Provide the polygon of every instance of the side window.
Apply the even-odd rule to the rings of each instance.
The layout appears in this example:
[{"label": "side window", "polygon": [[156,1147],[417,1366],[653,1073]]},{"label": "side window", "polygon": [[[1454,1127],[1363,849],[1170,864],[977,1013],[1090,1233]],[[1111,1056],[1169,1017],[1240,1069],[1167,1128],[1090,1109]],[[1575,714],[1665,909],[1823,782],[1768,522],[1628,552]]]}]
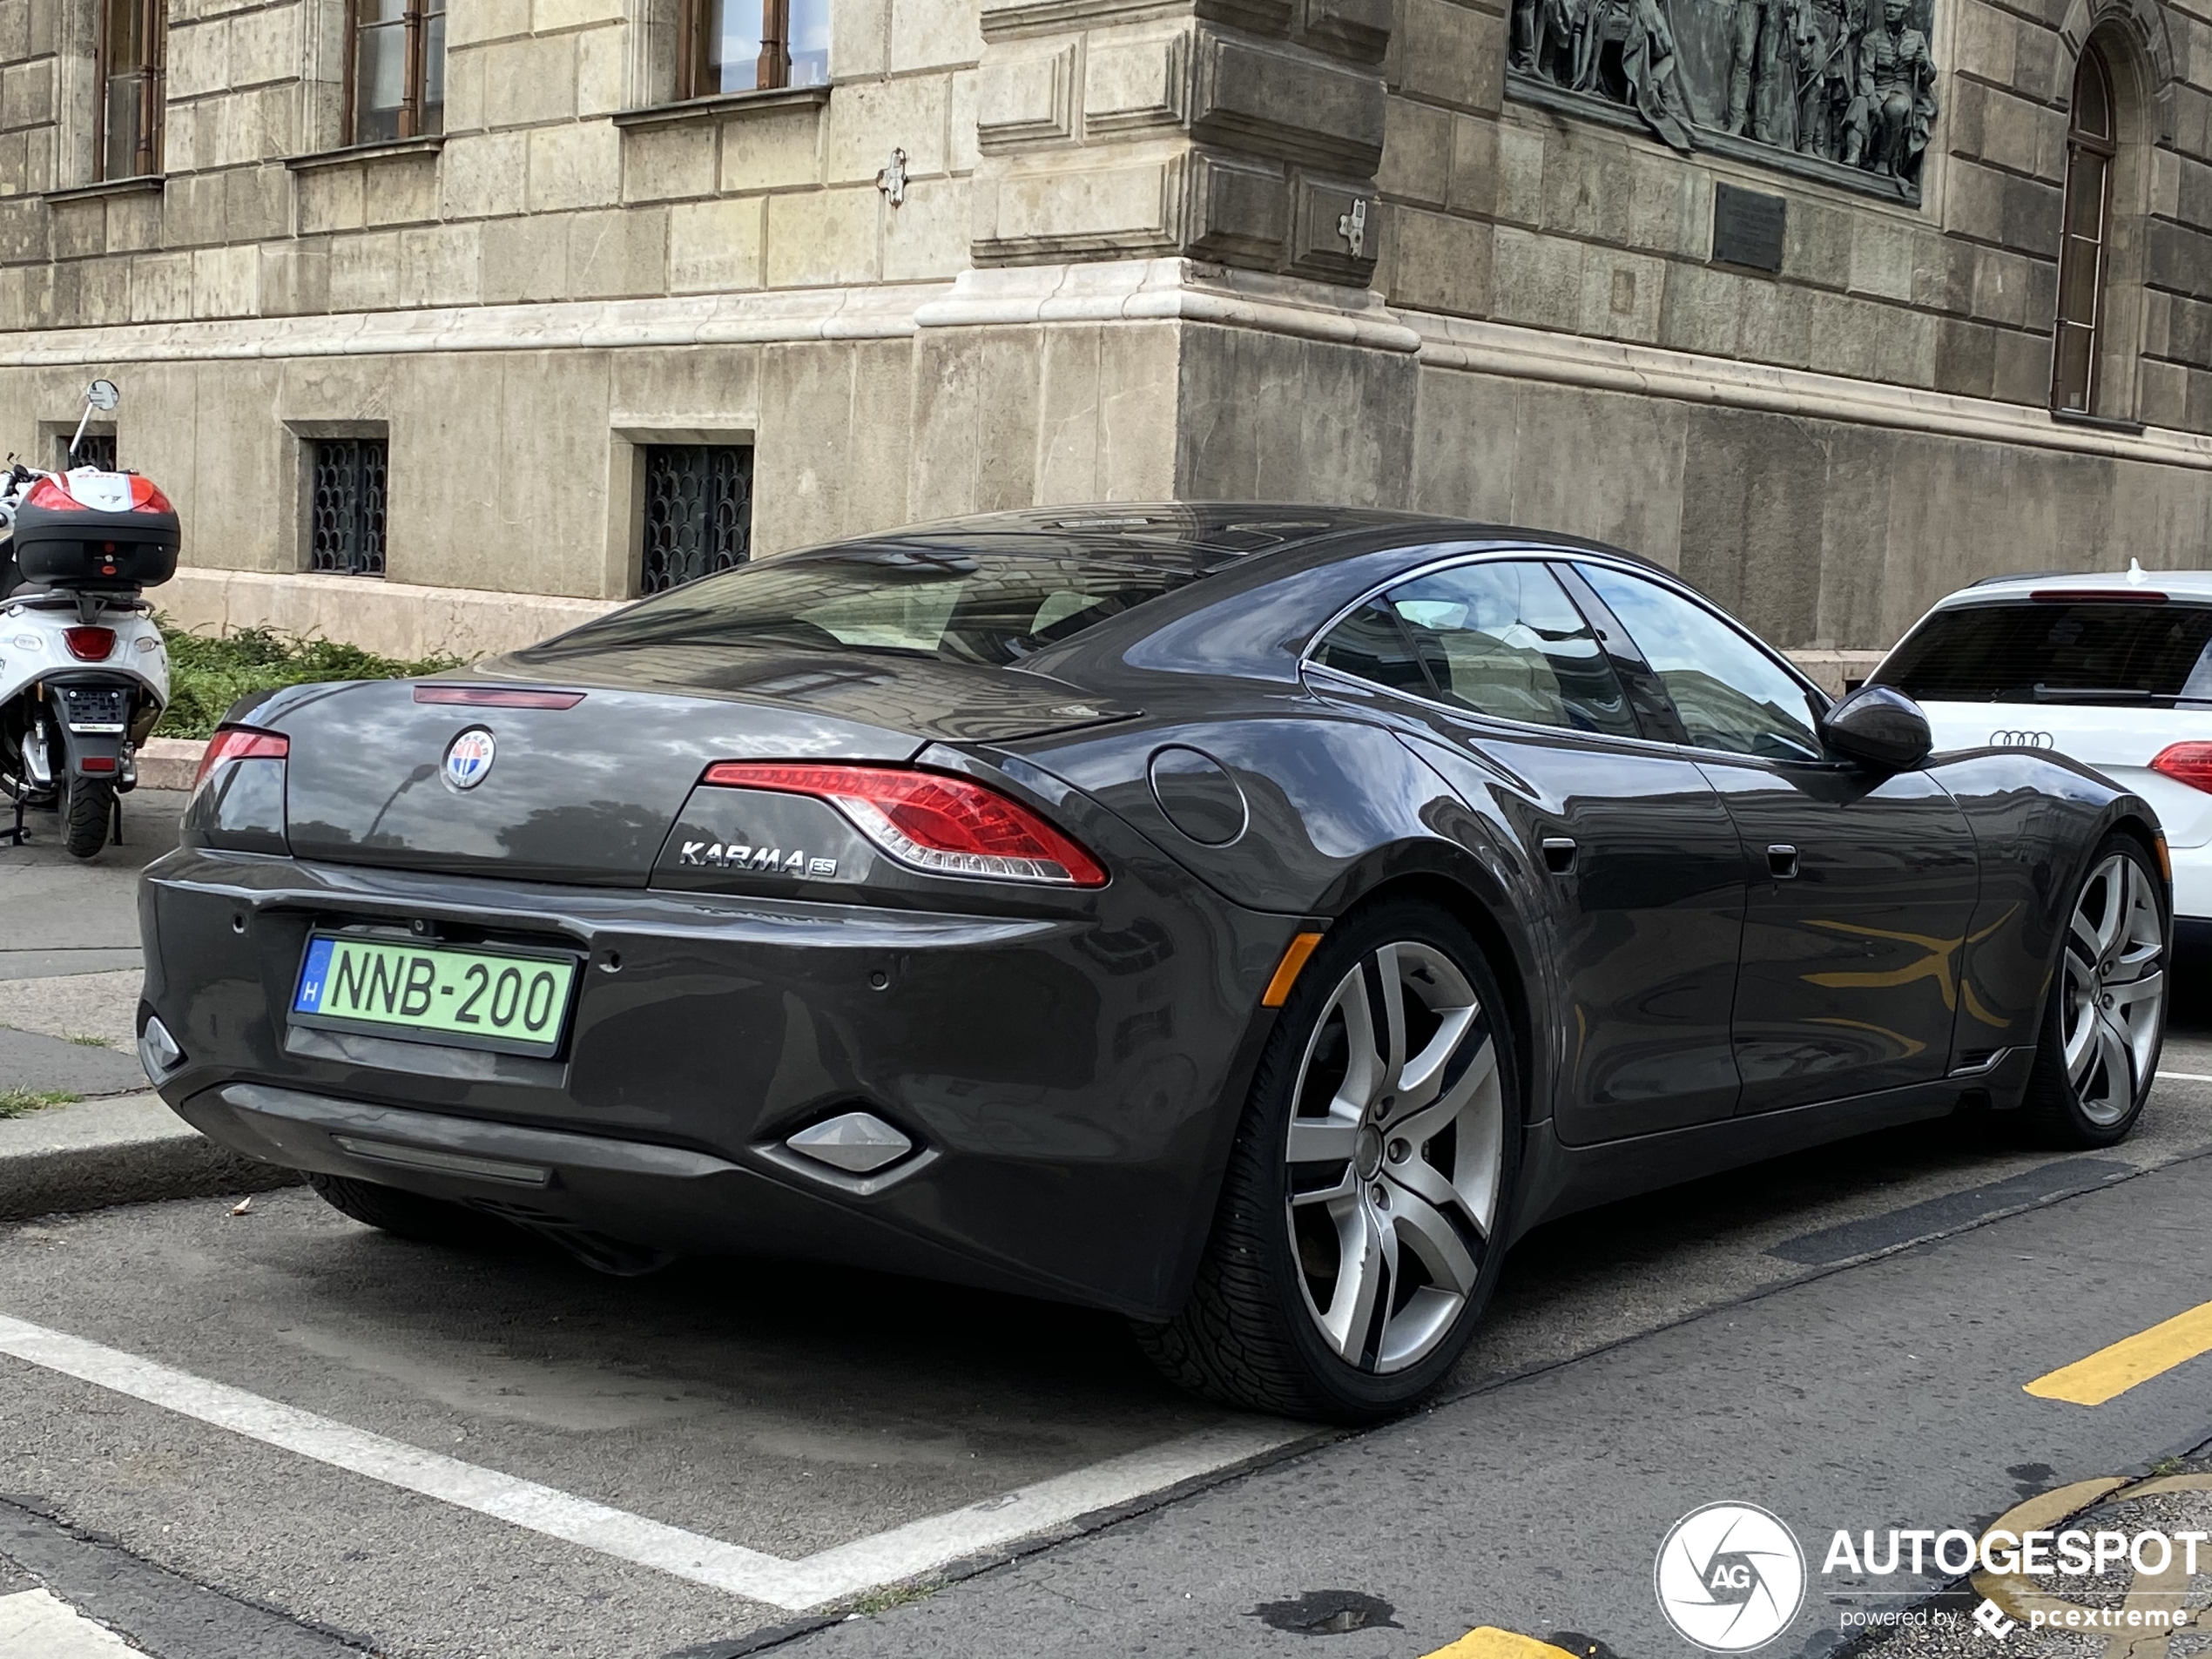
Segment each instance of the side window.
[{"label": "side window", "polygon": [[1775,759],[1823,759],[1811,701],[1800,684],[1764,651],[1719,617],[1656,583],[1606,567],[1578,564],[1576,568],[1630,634],[1675,705],[1691,744],[1703,748]]},{"label": "side window", "polygon": [[1317,655],[1329,665],[1482,714],[1536,725],[1623,736],[1636,736],[1636,725],[1623,693],[1587,621],[1541,563],[1490,561],[1440,571],[1398,587],[1338,626]]}]

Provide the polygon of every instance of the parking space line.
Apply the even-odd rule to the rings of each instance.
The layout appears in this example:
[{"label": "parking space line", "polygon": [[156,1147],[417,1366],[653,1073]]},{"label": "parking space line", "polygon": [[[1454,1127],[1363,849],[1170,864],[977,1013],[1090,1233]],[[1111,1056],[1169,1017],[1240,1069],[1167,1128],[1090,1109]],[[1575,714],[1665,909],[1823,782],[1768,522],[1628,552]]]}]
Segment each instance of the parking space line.
[{"label": "parking space line", "polygon": [[0,1314],[0,1352],[287,1451],[592,1550],[788,1611],[801,1611],[988,1551],[1228,1468],[1310,1436],[1308,1428],[1263,1419],[1205,1430],[824,1551],[796,1561],[709,1537],[429,1451],[60,1332]]},{"label": "parking space line", "polygon": [[1476,1628],[1447,1646],[1425,1656],[1423,1659],[1575,1659],[1560,1647],[1506,1629],[1487,1626]]},{"label": "parking space line", "polygon": [[2024,1385],[2025,1391],[2037,1397],[2094,1406],[2212,1350],[2212,1302],[2208,1302]]},{"label": "parking space line", "polygon": [[129,1659],[139,1651],[107,1629],[83,1616],[49,1591],[41,1588],[0,1596],[0,1659]]},{"label": "parking space line", "polygon": [[2212,1082],[2212,1074],[2196,1074],[2161,1070],[2154,1074],[2157,1079],[2167,1080]]}]

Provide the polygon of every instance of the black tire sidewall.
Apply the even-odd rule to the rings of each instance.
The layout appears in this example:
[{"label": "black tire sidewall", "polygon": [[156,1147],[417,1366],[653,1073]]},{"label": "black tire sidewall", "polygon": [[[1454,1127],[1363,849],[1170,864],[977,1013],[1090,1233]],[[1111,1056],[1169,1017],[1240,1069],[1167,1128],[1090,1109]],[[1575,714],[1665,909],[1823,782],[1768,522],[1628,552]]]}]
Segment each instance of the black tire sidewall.
[{"label": "black tire sidewall", "polygon": [[[1453,1366],[1483,1315],[1502,1269],[1518,1184],[1525,1118],[1516,1041],[1495,974],[1474,936],[1446,910],[1411,901],[1384,902],[1338,925],[1304,969],[1264,1053],[1239,1142],[1238,1158],[1259,1201],[1246,1224],[1248,1245],[1260,1249],[1275,1316],[1309,1386],[1329,1414],[1360,1420],[1403,1409],[1432,1390]],[[1422,942],[1446,952],[1466,975],[1480,998],[1484,1029],[1496,1048],[1505,1117],[1498,1201],[1475,1289],[1448,1333],[1433,1352],[1412,1367],[1382,1375],[1360,1372],[1328,1349],[1307,1308],[1291,1239],[1283,1219],[1288,1178],[1285,1143],[1300,1063],[1326,1003],[1343,976],[1379,947],[1398,941]]]},{"label": "black tire sidewall", "polygon": [[65,851],[73,858],[86,861],[97,856],[107,844],[114,807],[115,795],[112,785],[71,773],[61,787],[59,805]]}]

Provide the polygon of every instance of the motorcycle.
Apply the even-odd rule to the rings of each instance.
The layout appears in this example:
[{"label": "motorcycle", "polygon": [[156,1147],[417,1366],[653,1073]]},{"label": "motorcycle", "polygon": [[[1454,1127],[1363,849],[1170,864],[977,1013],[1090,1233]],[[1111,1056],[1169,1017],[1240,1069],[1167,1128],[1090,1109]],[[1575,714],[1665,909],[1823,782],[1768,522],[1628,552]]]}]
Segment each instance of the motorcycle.
[{"label": "motorcycle", "polygon": [[[121,797],[137,784],[136,755],[169,699],[169,664],[145,590],[173,577],[180,543],[179,517],[161,490],[140,474],[73,465],[58,474],[27,467],[10,455],[0,476],[0,788],[13,803],[13,828],[0,828],[0,843],[24,844],[25,809],[51,809],[59,816],[63,843],[72,858],[90,860],[122,834]],[[67,456],[73,464],[91,414],[115,409],[120,396],[111,381],[92,381]]]}]

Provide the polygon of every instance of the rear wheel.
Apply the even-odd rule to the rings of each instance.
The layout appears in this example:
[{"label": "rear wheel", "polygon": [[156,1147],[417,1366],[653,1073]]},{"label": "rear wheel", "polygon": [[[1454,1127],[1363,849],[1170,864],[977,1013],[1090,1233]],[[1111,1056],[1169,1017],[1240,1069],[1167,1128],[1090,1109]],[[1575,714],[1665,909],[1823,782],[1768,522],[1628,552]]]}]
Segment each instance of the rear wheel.
[{"label": "rear wheel", "polygon": [[1348,1421],[1371,1420],[1410,1406],[1443,1379],[1470,1337],[1502,1265],[1504,1216],[1519,1158],[1516,1058],[1496,981],[1473,937],[1449,915],[1424,905],[1393,901],[1339,926],[1305,970],[1264,1055],[1232,1155],[1212,1233],[1189,1303],[1170,1323],[1136,1328],[1147,1352],[1173,1379],[1207,1395],[1254,1409]]},{"label": "rear wheel", "polygon": [[306,1177],[310,1187],[330,1205],[355,1220],[403,1238],[435,1244],[461,1244],[480,1242],[494,1232],[496,1224],[460,1204],[350,1177],[307,1171]]},{"label": "rear wheel", "polygon": [[95,857],[107,844],[115,809],[116,795],[112,783],[71,774],[62,785],[62,812],[64,848],[70,855],[83,861]]},{"label": "rear wheel", "polygon": [[2132,1132],[2152,1087],[2164,1028],[2170,923],[2162,885],[2139,842],[2116,834],[2100,846],[2074,901],[2025,1102],[2025,1127],[2045,1143],[2072,1147],[2114,1145]]}]

